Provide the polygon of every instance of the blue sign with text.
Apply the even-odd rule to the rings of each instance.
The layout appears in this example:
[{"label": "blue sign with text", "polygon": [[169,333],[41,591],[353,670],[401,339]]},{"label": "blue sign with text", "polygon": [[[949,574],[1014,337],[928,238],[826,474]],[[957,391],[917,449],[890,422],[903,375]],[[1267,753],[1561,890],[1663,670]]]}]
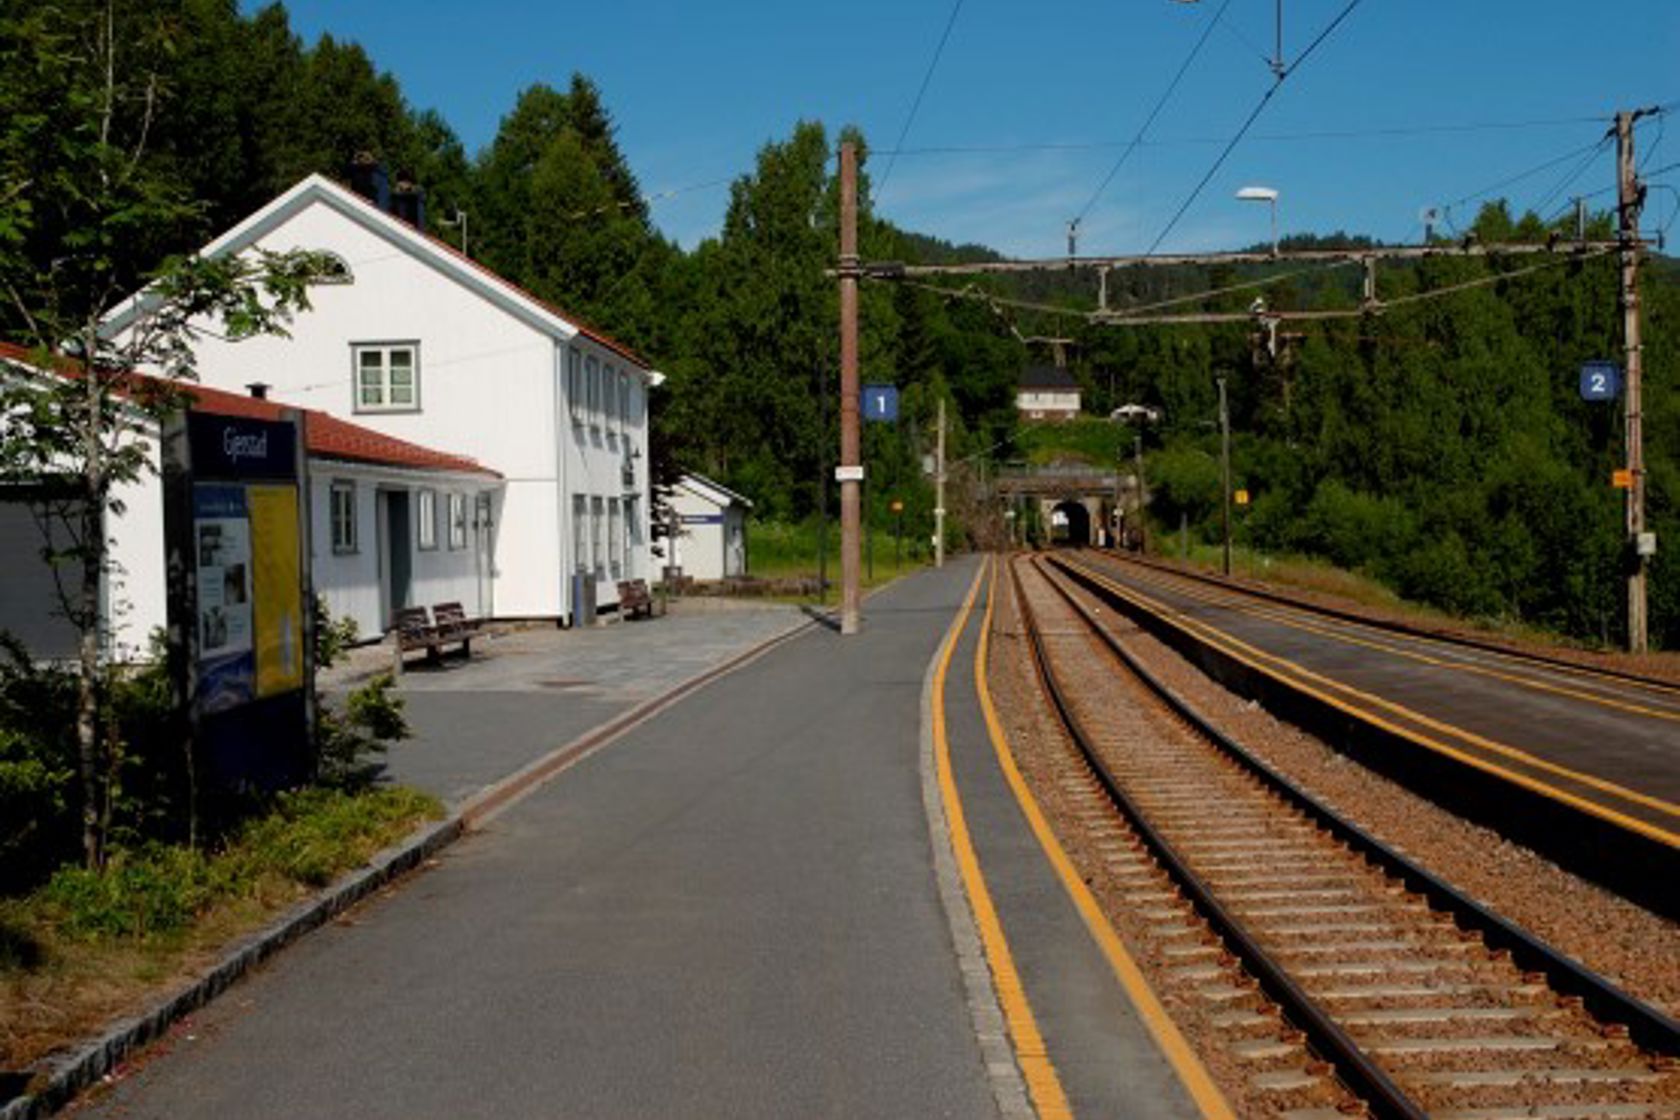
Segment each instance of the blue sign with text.
[{"label": "blue sign with text", "polygon": [[898,417],[899,392],[896,386],[880,384],[865,385],[862,390],[863,413],[866,421],[895,422]]},{"label": "blue sign with text", "polygon": [[1613,362],[1595,361],[1583,364],[1580,371],[1579,392],[1582,400],[1595,402],[1615,400],[1619,395],[1621,388],[1621,372]]}]

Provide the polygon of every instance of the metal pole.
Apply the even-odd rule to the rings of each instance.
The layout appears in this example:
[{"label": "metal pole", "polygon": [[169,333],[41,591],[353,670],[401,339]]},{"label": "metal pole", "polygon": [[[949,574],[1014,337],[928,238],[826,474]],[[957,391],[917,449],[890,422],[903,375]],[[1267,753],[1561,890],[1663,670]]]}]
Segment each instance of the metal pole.
[{"label": "metal pole", "polygon": [[901,507],[895,516],[895,559],[894,566],[895,574],[902,568],[902,529],[903,515]]},{"label": "metal pole", "polygon": [[867,580],[872,584],[874,579],[873,562],[873,523],[872,508],[868,496],[867,472],[861,485],[863,514],[864,550]]},{"label": "metal pole", "polygon": [[1232,537],[1231,516],[1232,488],[1230,462],[1230,420],[1226,377],[1220,376],[1218,380],[1221,436],[1222,514],[1223,557],[1222,568],[1224,576],[1230,576],[1232,568]]},{"label": "metal pole", "polygon": [[1135,466],[1138,506],[1138,552],[1145,552],[1144,511],[1147,501],[1147,493],[1143,470],[1142,433],[1135,436]]},{"label": "metal pole", "polygon": [[828,387],[826,361],[819,366],[819,395],[821,415],[821,429],[819,439],[819,488],[818,563],[819,603],[826,605],[826,597],[828,585],[827,546],[829,508],[828,503],[828,475],[829,471],[827,450],[828,428]]},{"label": "metal pole", "polygon": [[857,155],[855,145],[848,141],[841,145],[840,174],[840,253],[839,257],[841,397],[840,406],[840,467],[842,598],[841,607],[841,634],[855,634],[859,627],[860,585],[860,482],[862,473],[859,432],[858,305],[859,260],[857,250]]},{"label": "metal pole", "polygon": [[1640,543],[1645,531],[1645,478],[1642,425],[1642,373],[1641,308],[1638,287],[1639,243],[1638,227],[1642,198],[1635,167],[1633,124],[1642,113],[1623,111],[1617,113],[1619,230],[1622,240],[1620,283],[1625,349],[1625,424],[1626,462],[1631,482],[1626,495],[1626,525],[1630,555],[1627,593],[1628,651],[1641,654],[1647,650],[1648,608],[1645,558],[1641,553]]},{"label": "metal pole", "polygon": [[944,401],[941,397],[937,404],[936,479],[937,491],[935,513],[935,568],[943,568],[944,552],[945,487],[946,481],[945,458],[945,439],[946,425]]}]

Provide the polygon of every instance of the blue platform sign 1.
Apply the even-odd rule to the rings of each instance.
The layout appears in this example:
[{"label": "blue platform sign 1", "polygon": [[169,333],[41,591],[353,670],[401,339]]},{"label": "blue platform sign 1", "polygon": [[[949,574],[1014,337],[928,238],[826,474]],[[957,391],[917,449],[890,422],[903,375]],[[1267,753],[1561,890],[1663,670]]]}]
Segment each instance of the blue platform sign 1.
[{"label": "blue platform sign 1", "polygon": [[1579,394],[1583,400],[1595,402],[1614,400],[1619,396],[1621,388],[1621,371],[1615,363],[1606,361],[1591,361],[1583,364],[1580,371]]},{"label": "blue platform sign 1", "polygon": [[896,422],[898,416],[899,396],[897,387],[892,385],[879,384],[863,385],[862,392],[863,415],[866,421],[881,422]]}]

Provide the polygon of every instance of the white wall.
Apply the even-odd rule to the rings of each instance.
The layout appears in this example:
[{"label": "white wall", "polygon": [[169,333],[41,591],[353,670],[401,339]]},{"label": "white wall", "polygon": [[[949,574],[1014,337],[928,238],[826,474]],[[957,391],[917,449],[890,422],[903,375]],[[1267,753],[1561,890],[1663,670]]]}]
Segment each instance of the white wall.
[{"label": "white wall", "polygon": [[[207,385],[238,392],[254,380],[268,383],[277,401],[326,411],[357,424],[438,450],[472,457],[508,477],[507,509],[498,534],[497,609],[504,616],[554,616],[563,611],[556,557],[560,533],[552,489],[557,485],[557,458],[553,433],[553,338],[492,305],[415,256],[409,248],[377,234],[325,205],[316,203],[258,241],[269,249],[327,248],[344,258],[354,282],[311,289],[312,308],[290,325],[290,338],[261,337],[230,343],[205,335],[195,347],[200,379]],[[357,412],[354,394],[351,344],[363,342],[418,342],[420,407],[414,412]]]},{"label": "white wall", "polygon": [[[736,505],[724,505],[679,485],[673,491],[670,504],[679,521],[679,534],[673,546],[673,563],[680,565],[684,576],[700,580],[717,580],[745,574],[745,511]],[[736,532],[735,545],[731,545],[731,530]],[[705,518],[705,521],[685,521],[684,518]]]},{"label": "white wall", "polygon": [[[394,470],[375,466],[316,460],[311,466],[311,532],[316,592],[326,600],[332,618],[353,617],[362,638],[377,638],[386,624],[386,571],[381,559],[380,491],[402,491],[409,496],[409,533],[404,541],[386,541],[384,547],[407,549],[411,558],[410,594],[405,605],[431,607],[443,602],[460,602],[470,617],[484,617],[491,611],[491,581],[482,577],[489,565],[479,554],[490,545],[482,528],[474,523],[475,496],[496,486],[493,479],[463,475]],[[336,553],[333,548],[331,522],[331,491],[334,482],[354,482],[357,529],[356,550],[351,553]],[[419,489],[431,489],[437,496],[437,548],[423,551],[419,548]],[[449,547],[447,494],[454,492],[464,495],[468,521],[466,547],[455,550]]]},{"label": "white wall", "polygon": [[[522,321],[421,259],[413,248],[375,232],[322,203],[315,202],[258,241],[268,249],[325,248],[344,258],[354,280],[348,284],[312,288],[312,309],[292,323],[289,338],[255,338],[231,344],[206,335],[196,348],[200,378],[207,384],[237,392],[253,380],[269,383],[274,400],[329,412],[355,423],[432,448],[473,457],[506,477],[506,490],[495,536],[495,614],[500,617],[550,617],[568,614],[572,563],[571,494],[636,499],[636,545],[626,556],[622,578],[650,576],[646,385],[638,370],[631,377],[631,417],[621,425],[639,454],[629,486],[621,480],[625,441],[598,416],[574,426],[566,394],[566,352],[570,346],[626,371],[629,363],[581,335],[568,342]],[[351,346],[355,342],[409,342],[419,343],[419,410],[406,413],[356,412]],[[611,572],[598,585],[602,605],[616,600]]]}]

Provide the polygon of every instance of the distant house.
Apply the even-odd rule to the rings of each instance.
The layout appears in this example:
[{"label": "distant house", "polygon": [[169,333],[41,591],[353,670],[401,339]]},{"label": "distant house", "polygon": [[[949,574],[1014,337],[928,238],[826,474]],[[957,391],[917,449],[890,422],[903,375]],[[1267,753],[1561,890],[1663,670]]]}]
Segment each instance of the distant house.
[{"label": "distant house", "polygon": [[1016,401],[1018,410],[1024,419],[1037,421],[1050,420],[1069,420],[1078,416],[1081,409],[1081,393],[1078,383],[1065,368],[1051,365],[1031,366],[1024,371],[1019,383]]},{"label": "distant house", "polygon": [[[489,511],[464,514],[487,525],[487,610],[495,617],[591,621],[577,616],[615,603],[618,580],[651,576],[647,393],[660,377],[630,348],[521,289],[418,228],[417,203],[404,208],[380,189],[365,194],[313,174],[203,248],[205,256],[302,249],[331,252],[343,267],[311,293],[312,310],[297,316],[287,336],[226,340],[206,330],[193,344],[200,382],[226,390],[264,381],[279,399],[353,420],[361,429],[470,456],[504,477]],[[385,576],[371,631],[388,625],[396,608],[433,601],[418,580],[400,580],[406,558],[422,571],[423,498],[365,484],[356,493],[379,523],[357,546]],[[119,336],[147,309],[143,291],[106,323]]]},{"label": "distant house", "polygon": [[750,500],[702,476],[688,473],[673,488],[670,504],[679,531],[672,538],[672,563],[681,568],[683,576],[699,580],[718,580],[747,574],[746,516],[752,505]]},{"label": "distant house", "polygon": [[[334,618],[352,617],[365,637],[381,633],[388,587],[396,583],[419,603],[458,601],[475,617],[492,614],[490,511],[502,505],[503,476],[468,457],[427,448],[314,410],[297,410],[305,430],[314,585]],[[119,661],[143,656],[150,633],[166,624],[167,606],[161,461],[155,427],[145,424],[135,438],[147,448],[152,471],[116,491],[122,510],[106,516],[106,535],[114,572],[103,593],[109,620],[104,646]],[[41,500],[53,485],[50,479],[0,492],[0,560],[7,577],[0,581],[0,627],[18,637],[32,654],[43,659],[69,658],[74,652],[74,632],[59,610],[54,571],[42,558]],[[274,421],[290,410],[282,402],[182,383],[189,409],[225,416]],[[0,342],[0,376],[41,376],[24,349]],[[417,547],[410,551],[383,545],[393,507],[400,507]],[[72,573],[61,567],[57,577],[73,587]]]}]

